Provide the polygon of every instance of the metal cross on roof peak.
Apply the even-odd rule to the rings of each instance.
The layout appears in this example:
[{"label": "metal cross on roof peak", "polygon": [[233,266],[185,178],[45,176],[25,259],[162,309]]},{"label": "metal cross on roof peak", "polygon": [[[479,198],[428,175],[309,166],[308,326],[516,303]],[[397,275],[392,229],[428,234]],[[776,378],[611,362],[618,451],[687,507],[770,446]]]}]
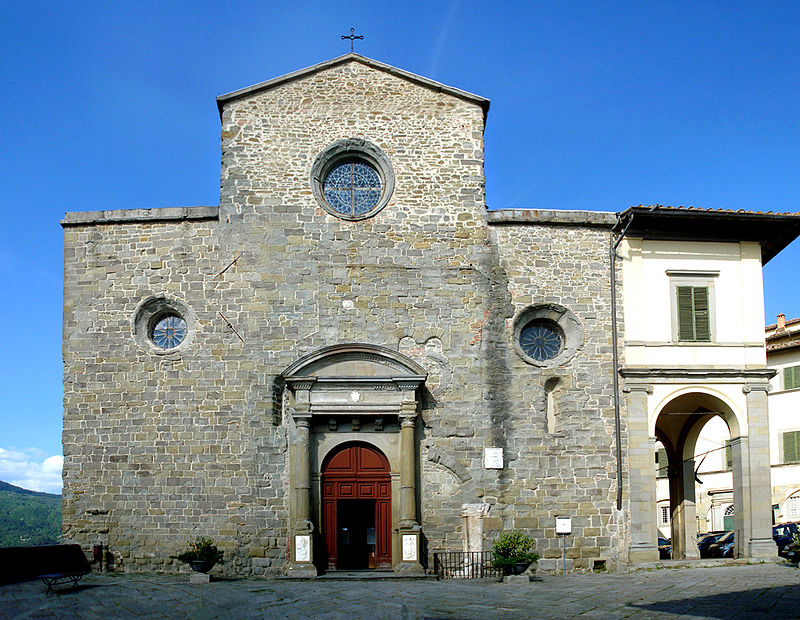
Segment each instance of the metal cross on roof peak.
[{"label": "metal cross on roof peak", "polygon": [[358,39],[363,41],[364,37],[363,35],[354,35],[354,28],[350,28],[350,35],[342,35],[340,39],[346,40],[344,39],[349,39],[351,44],[351,54],[354,50],[354,40]]}]

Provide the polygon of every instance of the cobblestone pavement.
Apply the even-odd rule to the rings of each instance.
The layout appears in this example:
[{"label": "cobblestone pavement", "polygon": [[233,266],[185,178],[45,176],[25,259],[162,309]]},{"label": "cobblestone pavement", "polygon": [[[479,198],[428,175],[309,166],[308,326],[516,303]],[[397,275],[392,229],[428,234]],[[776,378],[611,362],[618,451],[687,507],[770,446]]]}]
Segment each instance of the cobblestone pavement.
[{"label": "cobblestone pavement", "polygon": [[0,618],[356,618],[566,618],[588,615],[598,618],[646,618],[671,617],[694,618],[800,618],[800,570],[793,566],[772,564],[642,571],[625,574],[599,574],[548,576],[527,584],[505,584],[487,580],[455,581],[346,581],[318,580],[312,582],[248,579],[225,579],[206,584],[190,584],[187,576],[94,574],[86,577],[77,589],[60,588],[56,594],[45,594],[46,588],[40,581],[0,586]]}]

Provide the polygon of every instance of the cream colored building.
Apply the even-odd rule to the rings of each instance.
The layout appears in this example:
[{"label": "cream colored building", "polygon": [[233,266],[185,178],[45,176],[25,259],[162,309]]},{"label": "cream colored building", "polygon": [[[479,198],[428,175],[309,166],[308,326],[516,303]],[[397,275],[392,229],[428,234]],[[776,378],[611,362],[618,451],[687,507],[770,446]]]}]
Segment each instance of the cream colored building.
[{"label": "cream colored building", "polygon": [[[700,465],[720,469],[719,459],[726,456],[725,446],[711,445],[700,433],[709,421],[729,432],[728,450],[731,467],[727,496],[715,498],[743,508],[731,514],[736,535],[736,557],[765,557],[777,554],[771,536],[770,451],[767,396],[774,371],[767,366],[764,335],[762,267],[775,253],[767,232],[779,216],[693,209],[673,209],[662,207],[637,207],[622,214],[620,224],[629,226],[620,247],[624,283],[624,360],[621,371],[629,416],[632,536],[631,561],[654,559],[652,548],[660,527],[668,523],[674,558],[699,557],[696,541],[698,526],[696,469]],[[659,463],[661,488],[668,487],[670,493],[657,495],[655,456],[661,446],[667,461]],[[701,463],[694,456],[701,452],[711,452]]]}]

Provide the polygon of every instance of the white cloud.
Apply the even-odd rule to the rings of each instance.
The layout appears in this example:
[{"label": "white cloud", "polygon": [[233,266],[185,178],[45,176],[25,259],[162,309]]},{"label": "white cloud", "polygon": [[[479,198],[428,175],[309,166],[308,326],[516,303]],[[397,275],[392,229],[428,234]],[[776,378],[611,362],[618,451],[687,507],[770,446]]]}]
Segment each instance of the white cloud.
[{"label": "white cloud", "polygon": [[8,449],[0,448],[0,480],[16,486],[31,490],[52,493],[62,493],[62,478],[63,456],[57,455],[46,457],[46,453],[36,448],[16,449]]}]

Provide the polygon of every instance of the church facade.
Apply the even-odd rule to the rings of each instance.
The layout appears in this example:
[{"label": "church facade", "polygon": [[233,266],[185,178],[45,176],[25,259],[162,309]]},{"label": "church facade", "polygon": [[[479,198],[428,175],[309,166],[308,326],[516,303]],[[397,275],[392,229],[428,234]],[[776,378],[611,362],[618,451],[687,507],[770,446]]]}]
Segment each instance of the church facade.
[{"label": "church facade", "polygon": [[[761,302],[761,264],[794,239],[800,229],[796,216],[637,207],[619,215],[586,211],[486,210],[483,135],[489,101],[352,53],[334,60],[217,98],[223,130],[220,206],[70,213],[65,216],[64,327],[64,536],[85,545],[105,544],[117,569],[178,570],[171,557],[194,535],[211,536],[224,551],[226,573],[311,576],[335,569],[383,569],[412,574],[430,570],[433,551],[483,551],[502,530],[517,529],[534,536],[545,567],[561,556],[555,516],[572,517],[566,557],[573,569],[613,568],[656,559],[655,438],[670,437],[677,453],[690,431],[665,420],[693,423],[716,413],[736,424],[741,501],[751,507],[737,522],[739,556],[770,556],[769,508],[753,493],[763,469],[757,457],[769,375],[763,353]],[[649,334],[633,287],[654,259],[665,276],[667,307],[678,286],[683,296],[665,336]],[[724,312],[717,311],[710,329],[702,289],[734,297],[738,328],[726,331]],[[689,514],[689,481],[676,473],[676,513]],[[732,255],[746,277],[733,289]],[[679,519],[678,538],[690,536],[691,524]],[[709,242],[691,259],[697,239]]]}]

